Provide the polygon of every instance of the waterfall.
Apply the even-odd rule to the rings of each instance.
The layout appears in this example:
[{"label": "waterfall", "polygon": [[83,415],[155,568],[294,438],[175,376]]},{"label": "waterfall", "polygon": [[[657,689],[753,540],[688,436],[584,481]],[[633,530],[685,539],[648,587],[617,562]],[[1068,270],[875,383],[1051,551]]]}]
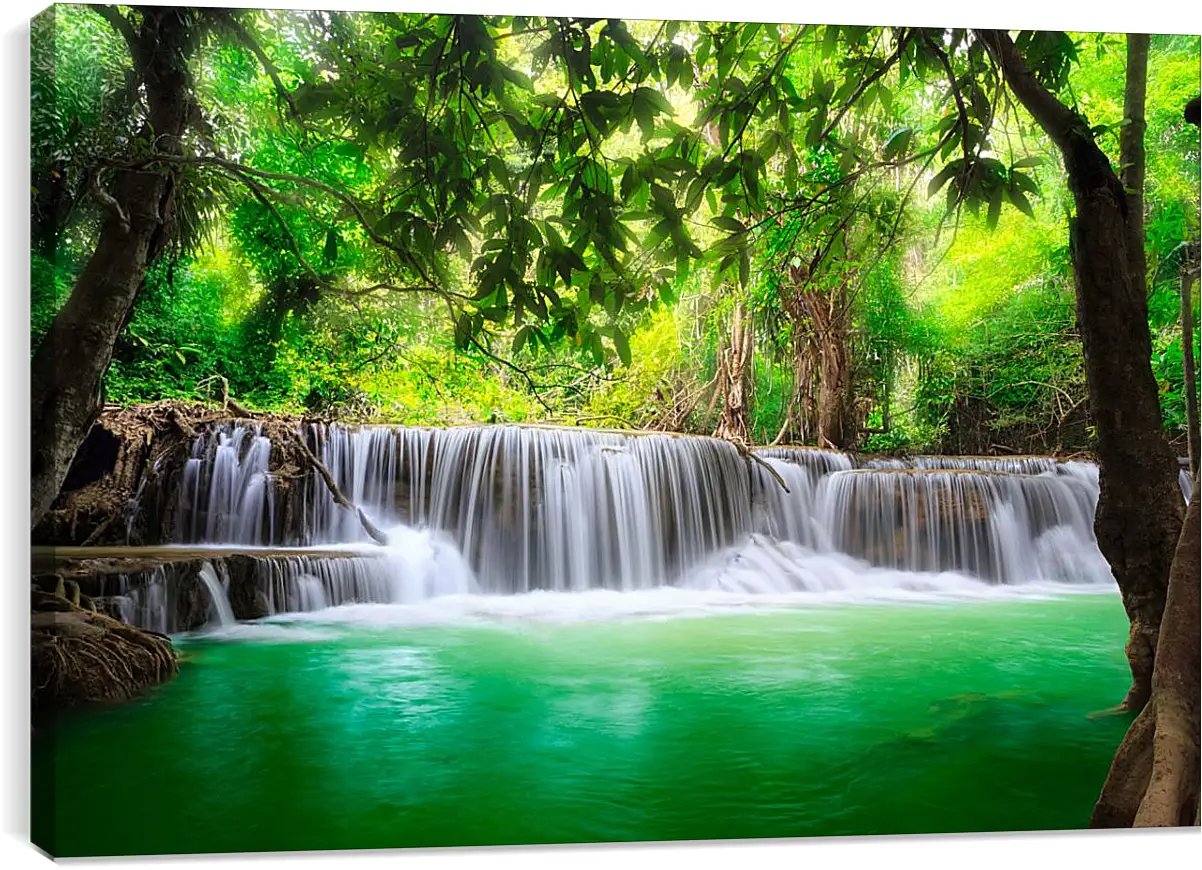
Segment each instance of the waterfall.
[{"label": "waterfall", "polygon": [[205,562],[198,572],[198,579],[203,583],[209,596],[211,611],[211,619],[219,628],[233,624],[235,620],[228,598],[227,593],[217,576],[211,563]]},{"label": "waterfall", "polygon": [[999,473],[965,469],[944,471],[922,468],[899,470],[862,469],[836,472],[823,479],[819,496],[822,526],[830,531],[832,548],[877,566],[913,571],[957,571],[994,582],[1013,584],[1063,574],[1064,561],[1057,562],[1058,550],[1066,547],[1081,557],[1070,564],[1080,564],[1089,579],[1103,577],[1110,571],[1098,553],[1092,530],[1092,514],[1074,486],[1053,473]]},{"label": "waterfall", "polygon": [[[1034,582],[1112,583],[1112,578],[1092,536],[1099,477],[1092,463],[1033,456],[865,458],[808,447],[759,448],[752,463],[726,440],[652,433],[627,434],[555,427],[479,426],[443,429],[312,424],[303,433],[344,494],[390,535],[388,548],[372,545],[354,513],[338,505],[316,473],[278,480],[271,472],[272,444],[257,425],[229,424],[197,438],[179,481],[174,532],[178,543],[238,545],[312,548],[312,554],[255,557],[254,581],[267,613],[313,610],[348,603],[406,603],[443,595],[649,589],[669,585],[751,592],[826,591],[875,584],[910,590],[931,582],[1015,585]],[[147,598],[128,604],[146,617]]]},{"label": "waterfall", "polygon": [[[636,438],[599,432],[513,427],[475,427],[441,430],[370,427],[313,427],[309,433],[318,455],[347,497],[382,527],[403,525],[445,531],[473,567],[484,587],[494,592],[565,591],[607,586],[622,589],[648,588],[680,576],[715,550],[749,534],[753,522],[748,466],[731,444],[713,439],[650,435]],[[299,519],[291,534],[274,526],[274,483],[267,466],[271,443],[255,430],[233,427],[197,439],[180,487],[178,528],[182,543],[317,544],[367,541],[356,515],[337,504],[313,474],[297,508]]]},{"label": "waterfall", "polygon": [[1055,472],[1060,463],[1052,457],[1033,456],[980,457],[958,456],[915,456],[911,462],[911,466],[918,469],[991,471],[1000,473],[1019,474],[1038,474]]},{"label": "waterfall", "polygon": [[103,597],[97,596],[96,603],[99,608],[109,610],[112,615],[129,624],[164,634],[175,629],[169,622],[168,593],[168,569],[164,566],[159,566],[140,575],[115,575],[109,583],[116,587],[112,590],[102,589]]},{"label": "waterfall", "polygon": [[177,498],[178,525],[184,541],[255,545],[272,544],[275,534],[271,522],[274,511],[274,480],[268,469],[272,444],[257,425],[225,424],[213,432],[198,437],[184,466]]}]

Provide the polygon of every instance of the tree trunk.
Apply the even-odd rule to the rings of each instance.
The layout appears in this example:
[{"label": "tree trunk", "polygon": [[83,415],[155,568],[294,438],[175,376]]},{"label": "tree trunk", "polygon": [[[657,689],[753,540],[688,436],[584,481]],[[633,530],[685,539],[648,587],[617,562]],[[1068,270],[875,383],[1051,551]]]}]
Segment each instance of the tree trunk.
[{"label": "tree trunk", "polygon": [[[1131,726],[1120,745],[1090,822],[1093,827],[1159,827],[1197,824],[1199,805],[1199,732],[1200,634],[1202,630],[1199,615],[1200,536],[1200,499],[1193,498],[1182,528],[1172,566],[1152,681],[1152,697]],[[1195,493],[1199,489],[1198,476],[1193,477]]]},{"label": "tree trunk", "polygon": [[838,449],[847,449],[855,437],[850,413],[852,402],[852,380],[849,359],[849,310],[846,281],[828,299],[813,295],[809,296],[811,319],[820,349],[821,377],[818,406],[818,445]]},{"label": "tree trunk", "polygon": [[1120,152],[1121,180],[1127,196],[1128,254],[1132,285],[1146,294],[1147,275],[1144,222],[1145,132],[1146,128],[1145,113],[1149,34],[1127,34],[1127,49],[1124,98],[1124,125],[1120,134]]},{"label": "tree trunk", "polygon": [[772,444],[804,444],[816,428],[814,412],[817,403],[814,390],[816,370],[812,337],[804,333],[800,323],[794,322],[792,327],[793,381],[791,398],[780,428]]},{"label": "tree trunk", "polygon": [[1133,281],[1127,195],[1084,121],[1035,80],[1009,36],[999,31],[978,32],[1001,67],[1009,87],[1055,143],[1063,157],[1076,212],[1071,229],[1072,259],[1076,285],[1078,326],[1082,339],[1100,475],[1100,494],[1095,524],[1099,547],[1111,566],[1132,625],[1127,650],[1133,681],[1123,706],[1140,710],[1150,697],[1154,662],[1169,575],[1184,512],[1176,482],[1178,463],[1164,435],[1157,385],[1151,369],[1151,343],[1143,283]]},{"label": "tree trunk", "polygon": [[1182,267],[1180,279],[1180,325],[1181,333],[1189,467],[1190,477],[1197,477],[1199,472],[1200,452],[1199,411],[1197,387],[1197,372],[1193,349],[1193,316],[1191,298],[1192,285],[1198,276],[1198,263],[1186,261]]},{"label": "tree trunk", "polygon": [[847,410],[847,378],[846,342],[841,330],[833,330],[819,337],[823,347],[820,354],[821,368],[818,403],[818,436],[819,446],[845,450],[848,441]]},{"label": "tree trunk", "polygon": [[[122,171],[117,174],[113,195],[104,198],[108,212],[96,248],[67,300],[32,359],[31,394],[32,439],[31,528],[54,502],[74,456],[102,408],[103,379],[111,361],[114,345],[129,316],[147,268],[175,234],[173,177],[158,171]],[[147,139],[152,136],[158,152],[177,153],[189,118],[188,48],[192,42],[187,11],[171,7],[142,7],[140,28],[124,33],[145,86],[148,109]]]},{"label": "tree trunk", "polygon": [[730,344],[723,352],[719,370],[717,388],[723,397],[723,407],[715,432],[715,436],[750,444],[749,416],[750,412],[751,368],[754,349],[754,335],[752,326],[745,314],[743,303],[737,303],[733,312]]}]

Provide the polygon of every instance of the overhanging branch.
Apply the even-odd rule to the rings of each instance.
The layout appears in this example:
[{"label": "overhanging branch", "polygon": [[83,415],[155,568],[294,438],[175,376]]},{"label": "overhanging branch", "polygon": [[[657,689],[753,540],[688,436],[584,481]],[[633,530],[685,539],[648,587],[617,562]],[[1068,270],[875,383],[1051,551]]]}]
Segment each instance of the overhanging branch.
[{"label": "overhanging branch", "polygon": [[1009,87],[1057,146],[1063,150],[1071,147],[1073,138],[1084,133],[1086,138],[1090,138],[1081,118],[1058,99],[1042,84],[1035,78],[1008,33],[1000,30],[975,30],[976,34],[1000,68]]}]

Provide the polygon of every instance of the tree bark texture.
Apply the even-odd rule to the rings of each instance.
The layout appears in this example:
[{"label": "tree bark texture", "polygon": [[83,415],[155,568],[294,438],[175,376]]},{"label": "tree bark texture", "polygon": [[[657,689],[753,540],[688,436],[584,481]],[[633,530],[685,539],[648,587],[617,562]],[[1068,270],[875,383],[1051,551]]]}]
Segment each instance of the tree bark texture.
[{"label": "tree bark texture", "polygon": [[[31,528],[54,501],[74,456],[102,408],[103,379],[110,364],[115,343],[129,316],[148,267],[174,236],[174,179],[164,171],[117,171],[107,206],[108,211],[96,248],[32,360],[31,399],[32,433]],[[188,11],[172,7],[142,7],[140,25],[135,31],[127,18],[125,34],[137,69],[144,82],[148,111],[145,133],[159,152],[177,153],[190,116],[190,89],[187,63],[193,38]]]},{"label": "tree bark texture", "polygon": [[819,446],[848,449],[855,437],[851,412],[852,372],[849,357],[850,335],[850,309],[846,280],[833,290],[825,291],[814,285],[808,266],[789,266],[789,283],[781,288],[782,306],[793,330],[794,366],[794,392],[783,425],[774,443],[785,443],[800,429],[801,441],[814,431]]},{"label": "tree bark texture", "polygon": [[1164,435],[1157,383],[1151,369],[1151,344],[1144,284],[1133,280],[1127,193],[1084,122],[1034,78],[1008,34],[998,31],[978,31],[1002,70],[1009,87],[1057,146],[1062,155],[1076,212],[1071,228],[1072,260],[1076,286],[1078,327],[1082,337],[1100,477],[1100,496],[1094,525],[1100,549],[1110,563],[1131,622],[1127,652],[1133,679],[1124,707],[1142,709],[1151,694],[1153,668],[1168,583],[1184,508],[1176,483],[1178,463]]},{"label": "tree bark texture", "polygon": [[1183,265],[1180,280],[1180,325],[1181,333],[1189,467],[1190,477],[1197,477],[1199,472],[1200,454],[1202,450],[1199,427],[1199,412],[1196,363],[1193,350],[1193,316],[1191,296],[1192,286],[1199,276],[1198,261]]},{"label": "tree bark texture", "polygon": [[723,406],[714,436],[747,444],[751,441],[749,420],[752,385],[752,368],[754,349],[754,333],[753,326],[742,303],[737,303],[734,309],[731,326],[730,343],[722,350],[716,388],[722,396]]},{"label": "tree bark texture", "polygon": [[1124,100],[1124,124],[1120,134],[1120,178],[1127,195],[1128,254],[1132,285],[1146,293],[1147,274],[1144,220],[1144,184],[1146,163],[1144,142],[1146,127],[1145,113],[1149,38],[1148,34],[1132,33],[1127,35],[1127,49]]},{"label": "tree bark texture", "polygon": [[[1180,535],[1170,575],[1168,591],[1153,674],[1150,700],[1133,722],[1118,750],[1090,822],[1093,827],[1156,827],[1197,825],[1199,806],[1199,732],[1200,636],[1202,625],[1199,614],[1200,542],[1202,538],[1199,507],[1202,499],[1193,498]],[[1194,492],[1198,492],[1199,480],[1194,476]]]}]

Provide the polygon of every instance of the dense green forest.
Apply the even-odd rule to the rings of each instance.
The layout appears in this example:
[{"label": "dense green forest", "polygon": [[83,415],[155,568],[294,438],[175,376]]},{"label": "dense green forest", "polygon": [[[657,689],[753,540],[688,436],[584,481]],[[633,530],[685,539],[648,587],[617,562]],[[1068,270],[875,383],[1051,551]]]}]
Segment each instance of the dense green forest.
[{"label": "dense green forest", "polygon": [[[260,11],[194,26],[188,69],[196,99],[188,152],[207,156],[177,164],[179,231],[148,270],[103,382],[108,402],[215,398],[224,388],[247,408],[418,424],[542,421],[736,435],[756,442],[827,443],[850,449],[968,452],[1090,450],[1092,433],[1069,250],[1070,195],[1054,144],[1012,99],[996,94],[963,32],[912,36],[889,67],[890,37],[882,29],[320,13]],[[143,111],[131,54],[106,7],[62,7],[35,26],[33,49],[33,342],[36,347],[95,249],[116,164],[138,158]],[[1152,359],[1167,434],[1184,455],[1185,409],[1178,298],[1183,244],[1199,238],[1199,143],[1181,108],[1199,89],[1198,36],[1152,36],[1147,64],[1145,225]],[[1122,35],[1034,34],[1049,82],[1092,125],[1099,144],[1117,166],[1127,50]],[[961,186],[954,158],[971,150],[978,175]]]}]

